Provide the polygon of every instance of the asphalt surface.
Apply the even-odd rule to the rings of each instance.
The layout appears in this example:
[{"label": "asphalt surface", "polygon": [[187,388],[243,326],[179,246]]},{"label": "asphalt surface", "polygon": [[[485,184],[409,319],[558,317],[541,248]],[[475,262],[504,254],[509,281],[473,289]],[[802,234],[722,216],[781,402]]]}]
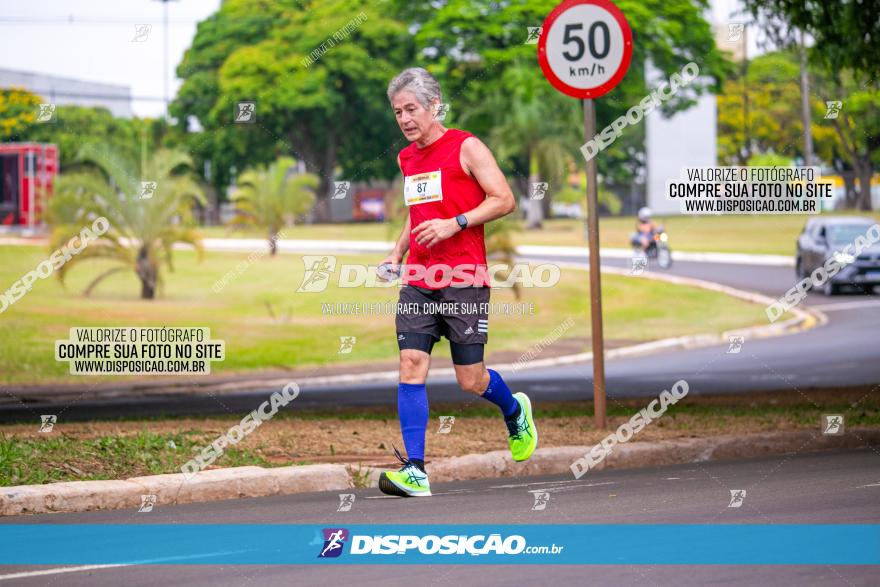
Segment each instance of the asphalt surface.
[{"label": "asphalt surface", "polygon": [[[27,516],[0,520],[0,533],[4,524],[96,524],[190,524],[194,523],[303,524],[343,527],[347,524],[491,523],[518,524],[818,524],[880,524],[880,452],[864,449],[615,471],[593,471],[576,481],[569,476],[492,479],[432,485],[433,498],[405,499],[382,496],[376,489],[356,490],[352,511],[337,513],[338,491],[160,507],[147,514],[133,510]],[[213,587],[251,585],[457,585],[547,585],[551,580],[594,585],[847,585],[877,585],[877,567],[836,565],[792,566],[670,566],[664,565],[526,566],[336,566],[332,569],[315,566],[226,565],[220,566],[153,565],[85,569],[67,566],[0,566],[0,582],[18,585],[113,586],[193,585]],[[551,494],[545,511],[533,511],[535,491]],[[730,508],[730,489],[747,491],[740,508]],[[658,549],[687,548],[687,544],[657,544]],[[286,547],[314,549],[312,545],[290,544]]]},{"label": "asphalt surface", "polygon": [[[788,336],[745,341],[740,354],[728,354],[728,345],[660,352],[652,355],[606,361],[606,385],[608,398],[653,397],[680,379],[688,381],[691,395],[778,390],[804,390],[812,388],[831,388],[880,383],[880,295],[854,290],[830,298],[811,292],[800,307],[813,307],[827,314],[828,324]],[[95,401],[84,397],[74,402],[63,402],[65,421],[132,416],[247,413],[277,389],[268,387],[239,393],[225,393],[221,399],[210,395],[176,394],[136,398],[120,397]],[[792,267],[677,261],[668,274],[701,279],[778,298],[797,282]],[[592,364],[587,363],[522,370],[503,374],[510,385],[537,400],[572,400],[592,398]],[[297,407],[312,407],[397,405],[396,385],[390,381],[322,385],[303,384]],[[58,405],[39,401],[4,406],[0,413],[0,422],[33,421],[40,413],[57,413]],[[467,398],[451,376],[429,376],[428,385],[431,402],[455,403]],[[605,258],[602,265],[627,268],[629,259]],[[522,257],[532,261],[579,261],[570,257]],[[548,335],[558,324],[547,324]],[[588,266],[585,258],[578,263]],[[654,264],[648,269],[659,271]]]}]

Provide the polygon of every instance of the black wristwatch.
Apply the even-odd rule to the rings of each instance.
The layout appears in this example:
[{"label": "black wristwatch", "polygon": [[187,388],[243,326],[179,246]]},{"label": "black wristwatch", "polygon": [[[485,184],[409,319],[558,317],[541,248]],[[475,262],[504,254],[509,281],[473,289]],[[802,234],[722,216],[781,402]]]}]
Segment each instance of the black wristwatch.
[{"label": "black wristwatch", "polygon": [[462,214],[455,216],[456,220],[461,229],[463,230],[468,227],[468,222],[466,217]]}]

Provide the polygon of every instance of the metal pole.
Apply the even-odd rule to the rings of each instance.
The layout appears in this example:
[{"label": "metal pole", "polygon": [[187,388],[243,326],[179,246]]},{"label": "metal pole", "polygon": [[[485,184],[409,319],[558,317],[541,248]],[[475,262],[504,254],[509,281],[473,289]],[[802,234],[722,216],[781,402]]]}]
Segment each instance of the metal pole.
[{"label": "metal pole", "polygon": [[34,159],[35,155],[35,147],[29,145],[28,150],[28,173],[30,189],[28,197],[29,199],[29,218],[28,222],[30,234],[33,234],[35,225],[35,211],[36,201],[35,192],[36,188],[35,175],[35,163]]},{"label": "metal pole", "polygon": [[803,29],[800,32],[800,41],[798,46],[800,61],[800,81],[802,122],[804,130],[804,164],[807,168],[813,165],[813,143],[811,131],[811,119],[809,77],[806,49]]},{"label": "metal pole", "polygon": [[166,111],[166,118],[168,115],[168,104],[169,100],[168,87],[168,0],[163,0],[164,51],[163,66],[164,92],[164,99]]},{"label": "metal pole", "polygon": [[[606,399],[604,365],[604,348],[601,297],[598,210],[598,195],[596,159],[592,158],[586,162],[587,182],[587,199],[589,262],[591,305],[591,328],[593,375],[594,419],[596,428],[602,429],[606,428]],[[585,140],[591,140],[596,135],[596,124],[595,105],[592,99],[584,99],[584,122]]]},{"label": "metal pole", "polygon": [[45,223],[44,219],[46,207],[46,187],[47,175],[46,171],[47,161],[47,145],[42,143],[40,151],[40,157],[38,171],[40,190],[38,204],[41,213],[39,221],[39,225],[41,229],[44,227]]}]

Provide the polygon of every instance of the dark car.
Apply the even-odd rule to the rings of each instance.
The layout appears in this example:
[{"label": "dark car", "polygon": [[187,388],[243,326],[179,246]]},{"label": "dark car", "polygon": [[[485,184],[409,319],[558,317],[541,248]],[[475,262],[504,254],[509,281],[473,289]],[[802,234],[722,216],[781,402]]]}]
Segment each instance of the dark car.
[{"label": "dark car", "polygon": [[[868,232],[877,222],[872,219],[863,217],[817,217],[809,219],[798,239],[797,246],[795,270],[799,279],[807,278],[815,269],[824,265],[826,261],[834,257],[841,266],[840,271],[822,285],[822,290],[825,295],[833,295],[838,292],[841,286],[852,285],[870,293],[873,287],[880,287],[880,243],[875,242],[856,254],[843,253],[843,249],[849,244],[855,245],[856,238],[860,236],[870,244],[872,239]],[[855,253],[854,247],[850,247],[849,251]]]}]

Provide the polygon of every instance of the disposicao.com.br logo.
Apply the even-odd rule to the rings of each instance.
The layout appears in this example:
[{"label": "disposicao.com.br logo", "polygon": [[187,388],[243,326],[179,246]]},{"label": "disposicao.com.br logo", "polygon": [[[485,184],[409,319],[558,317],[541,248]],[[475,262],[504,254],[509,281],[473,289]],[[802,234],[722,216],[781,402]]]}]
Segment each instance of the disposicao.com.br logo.
[{"label": "disposicao.com.br logo", "polygon": [[468,535],[407,535],[403,534],[371,535],[350,534],[345,528],[323,529],[324,540],[318,558],[339,557],[346,542],[350,544],[349,555],[405,555],[409,553],[425,555],[465,555],[478,556],[483,555],[560,554],[565,546],[550,545],[534,546],[527,545],[525,537],[516,534],[503,537],[499,533]]}]

